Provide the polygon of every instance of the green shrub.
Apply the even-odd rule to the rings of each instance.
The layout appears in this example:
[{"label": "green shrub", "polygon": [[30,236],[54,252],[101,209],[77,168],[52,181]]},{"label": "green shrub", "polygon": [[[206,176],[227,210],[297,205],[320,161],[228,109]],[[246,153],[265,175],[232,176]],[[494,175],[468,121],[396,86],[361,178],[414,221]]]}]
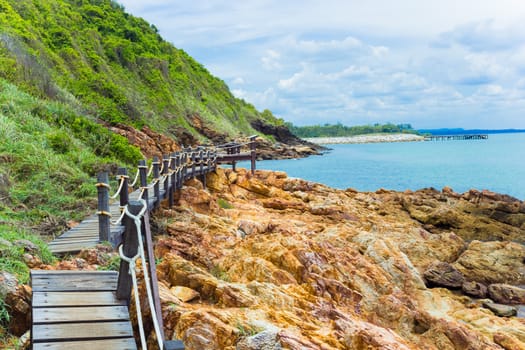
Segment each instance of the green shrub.
[{"label": "green shrub", "polygon": [[57,153],[63,154],[68,152],[73,145],[73,141],[71,137],[68,133],[63,130],[54,130],[47,134],[47,140],[51,148]]},{"label": "green shrub", "polygon": [[230,209],[234,208],[234,206],[226,200],[222,198],[218,198],[217,202],[220,208],[226,209]]}]

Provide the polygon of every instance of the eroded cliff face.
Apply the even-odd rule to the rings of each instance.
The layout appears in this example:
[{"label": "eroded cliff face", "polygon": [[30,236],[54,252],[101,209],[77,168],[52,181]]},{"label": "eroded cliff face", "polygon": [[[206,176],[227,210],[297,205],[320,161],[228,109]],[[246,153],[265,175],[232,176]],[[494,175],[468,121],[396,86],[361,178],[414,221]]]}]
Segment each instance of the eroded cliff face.
[{"label": "eroded cliff face", "polygon": [[[161,261],[158,267],[167,337],[183,339],[187,349],[520,349],[525,348],[525,323],[518,317],[501,317],[483,306],[489,300],[472,298],[460,291],[463,284],[475,291],[480,288],[498,290],[498,285],[522,284],[525,278],[523,239],[525,210],[522,203],[506,196],[473,192],[461,195],[447,189],[400,193],[391,191],[360,193],[352,190],[338,191],[322,185],[287,177],[284,173],[259,171],[253,176],[242,169],[237,173],[221,169],[207,177],[208,191],[198,181],[192,180],[181,190],[177,207],[160,209],[156,219],[160,231],[167,235],[158,237],[156,253]],[[442,285],[441,280],[454,282],[448,289],[426,287],[432,285]]]}]

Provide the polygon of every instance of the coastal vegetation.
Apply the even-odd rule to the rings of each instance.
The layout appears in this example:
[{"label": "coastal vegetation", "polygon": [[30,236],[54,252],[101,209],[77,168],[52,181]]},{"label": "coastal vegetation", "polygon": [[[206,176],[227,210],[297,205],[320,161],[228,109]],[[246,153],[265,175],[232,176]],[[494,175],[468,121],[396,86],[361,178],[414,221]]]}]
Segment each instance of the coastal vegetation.
[{"label": "coastal vegetation", "polygon": [[346,126],[340,123],[319,125],[303,126],[298,126],[288,123],[287,125],[292,133],[301,138],[326,137],[340,137],[382,133],[400,133],[419,134],[418,131],[412,128],[411,124],[395,124],[391,123],[381,124],[377,123],[372,125]]},{"label": "coastal vegetation", "polygon": [[60,102],[97,119],[114,125],[120,123],[140,128],[145,126],[176,139],[185,130],[199,140],[204,140],[208,137],[200,133],[193,117],[198,116],[199,122],[218,133],[234,137],[239,135],[256,133],[251,124],[256,120],[261,120],[266,124],[283,124],[268,111],[259,112],[250,104],[233,96],[224,81],[211,75],[208,70],[182,50],[165,41],[159,34],[156,27],[125,12],[123,6],[112,0],[0,0],[0,77],[16,85],[23,91],[37,97]]}]

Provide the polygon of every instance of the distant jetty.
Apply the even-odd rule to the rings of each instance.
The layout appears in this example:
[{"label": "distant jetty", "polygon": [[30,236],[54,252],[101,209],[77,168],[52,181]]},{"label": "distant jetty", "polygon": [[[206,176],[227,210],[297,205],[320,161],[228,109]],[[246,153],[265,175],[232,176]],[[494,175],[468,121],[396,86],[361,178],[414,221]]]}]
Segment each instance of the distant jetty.
[{"label": "distant jetty", "polygon": [[441,141],[462,140],[484,140],[488,139],[488,134],[466,134],[462,135],[433,135],[425,136],[424,139],[426,141]]}]

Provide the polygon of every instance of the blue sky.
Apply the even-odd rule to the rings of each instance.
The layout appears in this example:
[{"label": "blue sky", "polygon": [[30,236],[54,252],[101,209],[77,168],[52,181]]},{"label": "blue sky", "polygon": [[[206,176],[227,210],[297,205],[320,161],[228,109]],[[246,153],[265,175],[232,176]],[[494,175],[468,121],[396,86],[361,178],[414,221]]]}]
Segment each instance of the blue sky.
[{"label": "blue sky", "polygon": [[243,1],[189,0],[117,0],[133,15],[142,17],[157,27],[164,38],[190,54],[213,74],[225,81],[235,95],[253,104],[260,110],[269,109],[277,116],[298,125],[308,125],[340,122],[347,125],[373,124],[377,122],[410,123],[416,128],[455,127],[474,128],[525,128],[525,0],[366,0],[249,0]]}]

